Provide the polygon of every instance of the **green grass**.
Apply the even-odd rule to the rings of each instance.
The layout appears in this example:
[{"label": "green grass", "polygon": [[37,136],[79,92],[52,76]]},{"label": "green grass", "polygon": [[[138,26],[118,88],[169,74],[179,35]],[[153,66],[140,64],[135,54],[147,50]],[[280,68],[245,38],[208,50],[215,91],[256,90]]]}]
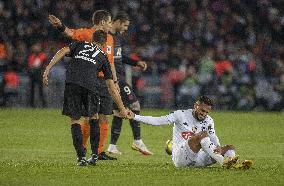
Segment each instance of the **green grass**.
[{"label": "green grass", "polygon": [[[72,145],[70,132],[69,119],[61,115],[61,111],[54,109],[37,110],[29,109],[12,109],[10,110],[0,110],[0,185],[99,185],[221,185],[284,185],[283,157],[284,151],[284,113],[247,113],[215,112],[210,115],[214,118],[217,132],[222,144],[232,144],[236,146],[241,159],[252,159],[255,163],[251,169],[246,171],[226,170],[216,166],[205,168],[194,168],[178,169],[173,166],[171,158],[164,153],[165,141],[171,137],[172,130],[170,126],[157,127],[142,125],[142,132],[143,140],[150,150],[154,152],[154,156],[144,156],[135,151],[131,150],[132,134],[129,124],[125,120],[118,146],[123,153],[117,161],[100,161],[97,166],[79,167],[75,166],[75,153]],[[142,114],[158,116],[167,113],[167,111],[147,110]]]}]

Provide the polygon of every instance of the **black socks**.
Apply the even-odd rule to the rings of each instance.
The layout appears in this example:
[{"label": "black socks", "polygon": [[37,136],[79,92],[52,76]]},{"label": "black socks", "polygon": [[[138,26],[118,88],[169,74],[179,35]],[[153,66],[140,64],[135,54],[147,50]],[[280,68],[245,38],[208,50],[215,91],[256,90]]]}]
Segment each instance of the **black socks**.
[{"label": "black socks", "polygon": [[[129,120],[130,124],[130,125],[132,129],[134,140],[140,140],[141,138],[141,132],[140,123],[138,121],[134,120]],[[137,115],[141,114],[140,113],[140,111],[134,111],[132,110],[133,113]]]},{"label": "black socks", "polygon": [[122,124],[123,121],[122,118],[115,116],[113,116],[111,131],[111,139],[110,144],[112,144],[116,145],[117,142],[120,135]]},{"label": "black socks", "polygon": [[[111,139],[110,144],[112,144],[116,145],[117,142],[120,135],[122,124],[123,121],[122,118],[115,116],[113,116],[111,131]],[[129,120],[130,125],[132,129],[134,140],[138,140],[141,139],[141,134],[140,123],[137,121],[133,120]],[[132,111],[133,113],[138,115],[141,112],[139,111]]]},{"label": "black socks", "polygon": [[90,142],[91,146],[92,154],[94,154],[98,155],[98,151],[100,138],[100,133],[99,120],[97,119],[90,119],[89,123],[90,125]]},{"label": "black socks", "polygon": [[78,159],[79,158],[85,157],[85,152],[83,146],[83,138],[80,124],[79,124],[76,123],[71,125],[71,131],[73,143],[74,148],[75,148],[77,155]]}]

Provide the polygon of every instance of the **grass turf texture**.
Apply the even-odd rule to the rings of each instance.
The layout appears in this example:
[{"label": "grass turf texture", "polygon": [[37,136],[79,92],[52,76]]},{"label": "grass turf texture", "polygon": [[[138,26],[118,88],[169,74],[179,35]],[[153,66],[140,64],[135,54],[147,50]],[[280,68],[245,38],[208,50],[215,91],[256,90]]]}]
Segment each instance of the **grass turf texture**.
[{"label": "grass turf texture", "polygon": [[[173,166],[171,159],[164,150],[166,140],[171,138],[172,126],[157,127],[142,125],[142,136],[146,146],[155,154],[151,156],[144,156],[135,151],[131,150],[132,134],[128,121],[124,121],[122,132],[117,146],[123,152],[118,161],[99,161],[97,166],[79,167],[75,165],[76,159],[72,144],[70,132],[69,119],[61,115],[60,110],[54,109],[35,110],[31,109],[9,109],[0,111],[0,143],[0,185],[284,185],[283,157],[284,151],[284,113],[244,113],[216,112],[211,114],[215,121],[215,128],[222,144],[232,144],[236,146],[241,159],[252,159],[254,163],[253,167],[248,171],[226,170],[216,166],[204,168],[192,168],[178,169]],[[142,114],[158,116],[169,113],[167,111],[155,110],[145,110]]]}]

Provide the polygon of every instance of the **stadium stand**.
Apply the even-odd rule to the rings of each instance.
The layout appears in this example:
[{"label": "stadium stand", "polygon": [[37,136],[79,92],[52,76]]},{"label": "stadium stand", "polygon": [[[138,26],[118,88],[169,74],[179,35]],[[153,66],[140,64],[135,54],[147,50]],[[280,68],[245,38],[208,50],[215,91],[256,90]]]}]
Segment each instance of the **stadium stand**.
[{"label": "stadium stand", "polygon": [[[71,42],[58,33],[49,23],[47,18],[48,14],[54,14],[61,18],[65,24],[71,27],[90,27],[93,10],[105,8],[114,14],[119,10],[125,10],[130,14],[132,22],[128,32],[124,51],[136,53],[148,62],[149,70],[143,73],[134,70],[133,84],[138,92],[144,107],[181,107],[192,103],[196,96],[203,94],[211,95],[214,99],[216,109],[235,110],[265,110],[278,111],[284,109],[284,14],[284,1],[262,0],[234,0],[230,1],[220,0],[159,0],[155,1],[143,0],[120,0],[98,1],[86,0],[82,1],[44,0],[26,0],[0,1],[0,64],[1,84],[3,84],[3,78],[8,66],[20,74],[20,90],[24,83],[28,84],[27,77],[27,58],[32,52],[32,44],[40,43],[48,60],[61,47]],[[62,101],[62,89],[64,73],[64,62],[55,73],[53,84],[46,92],[48,107],[58,107]],[[20,99],[20,106],[27,106],[29,93],[21,90],[24,95]],[[172,74],[179,77],[174,79]],[[56,92],[61,85],[60,91]],[[53,94],[58,95],[55,99]]]}]

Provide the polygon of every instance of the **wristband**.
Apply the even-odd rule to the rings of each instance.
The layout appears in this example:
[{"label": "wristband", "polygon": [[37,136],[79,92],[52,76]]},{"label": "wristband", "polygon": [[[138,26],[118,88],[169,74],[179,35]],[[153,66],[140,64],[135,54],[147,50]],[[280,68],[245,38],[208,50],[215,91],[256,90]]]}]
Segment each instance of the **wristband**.
[{"label": "wristband", "polygon": [[62,22],[62,25],[57,27],[57,30],[60,32],[64,32],[66,28],[66,27]]}]

